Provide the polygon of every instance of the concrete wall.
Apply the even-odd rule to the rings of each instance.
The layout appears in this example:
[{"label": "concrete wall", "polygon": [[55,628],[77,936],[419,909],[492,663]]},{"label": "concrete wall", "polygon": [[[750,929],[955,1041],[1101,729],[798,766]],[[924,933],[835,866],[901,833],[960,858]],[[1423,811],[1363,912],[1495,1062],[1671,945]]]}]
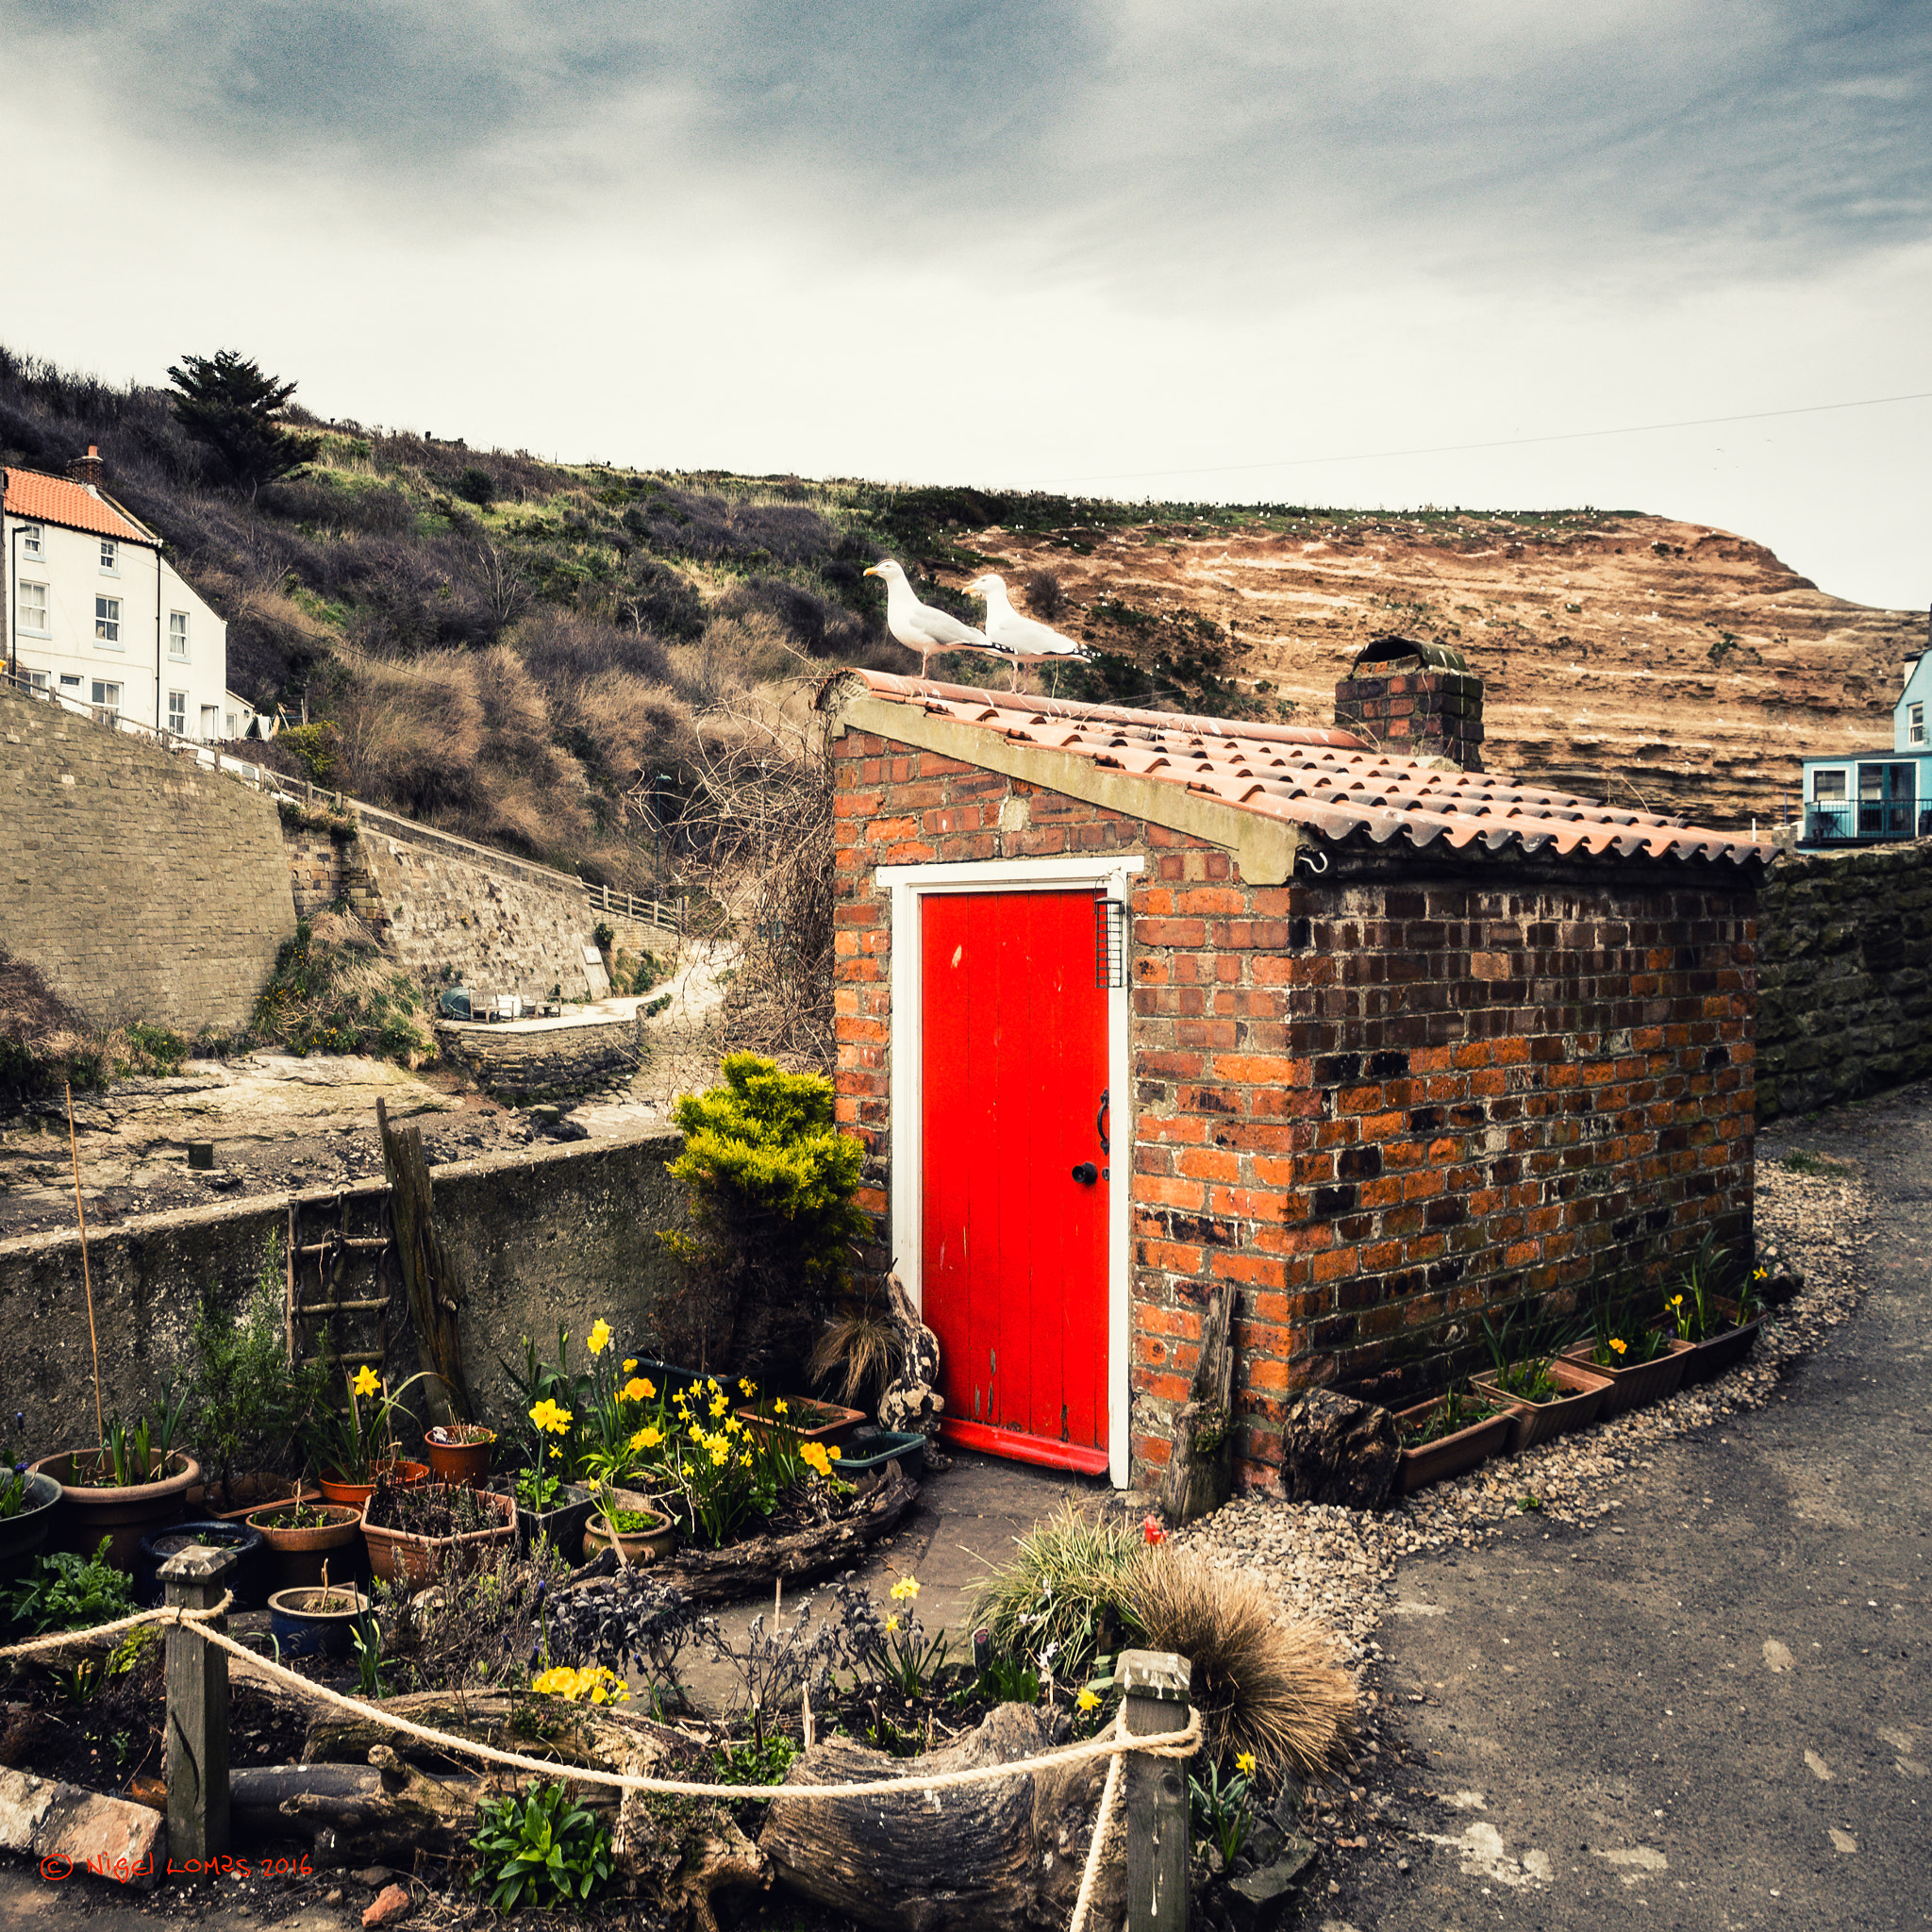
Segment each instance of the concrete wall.
[{"label": "concrete wall", "polygon": [[130,736],[12,691],[0,691],[0,822],[7,833],[0,859],[0,944],[39,968],[64,1000],[97,1024],[137,1018],[189,1033],[242,1027],[295,917],[278,816],[272,799]]},{"label": "concrete wall", "polygon": [[[579,1341],[598,1315],[609,1320],[626,1352],[644,1355],[680,1346],[694,1325],[681,1315],[682,1276],[660,1255],[655,1231],[681,1223],[683,1193],[664,1171],[681,1144],[677,1136],[655,1135],[625,1141],[579,1144],[453,1164],[432,1171],[439,1223],[465,1288],[462,1331],[465,1362],[487,1416],[500,1426],[515,1422],[506,1406],[498,1357],[519,1358],[525,1333],[553,1353],[559,1322]],[[106,1409],[133,1415],[183,1357],[199,1301],[211,1286],[236,1299],[255,1281],[267,1236],[287,1227],[285,1196],[142,1217],[89,1240]],[[93,1420],[87,1316],[78,1241],[65,1233],[0,1241],[0,1381],[9,1407],[26,1410],[26,1439],[41,1452],[92,1441]],[[391,1364],[401,1377],[418,1367],[398,1307],[391,1316]]]},{"label": "concrete wall", "polygon": [[1760,909],[1759,1021],[1756,1099],[1759,1120],[1817,1108],[1932,1074],[1932,841],[1914,841],[1840,854],[1794,854],[1778,862],[1767,878]]}]

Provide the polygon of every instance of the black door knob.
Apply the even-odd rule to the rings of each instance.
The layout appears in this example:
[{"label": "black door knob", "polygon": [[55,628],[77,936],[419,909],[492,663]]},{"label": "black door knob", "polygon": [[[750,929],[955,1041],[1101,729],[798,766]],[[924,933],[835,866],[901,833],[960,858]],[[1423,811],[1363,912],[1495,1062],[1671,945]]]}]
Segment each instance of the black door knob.
[{"label": "black door knob", "polygon": [[1098,1167],[1093,1162],[1082,1162],[1072,1168],[1072,1177],[1083,1186],[1091,1186],[1095,1184],[1099,1176]]}]

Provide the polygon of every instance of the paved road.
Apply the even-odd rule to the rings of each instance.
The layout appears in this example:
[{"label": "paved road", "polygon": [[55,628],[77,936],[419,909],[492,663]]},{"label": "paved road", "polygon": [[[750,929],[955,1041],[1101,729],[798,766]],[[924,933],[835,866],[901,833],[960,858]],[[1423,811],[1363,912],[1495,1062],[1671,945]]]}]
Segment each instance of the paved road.
[{"label": "paved road", "polygon": [[1932,1088],[1919,1088],[1762,1141],[1761,1158],[1796,1147],[1857,1159],[1877,1202],[1864,1305],[1767,1407],[1658,1450],[1625,1490],[1624,1531],[1551,1532],[1528,1517],[1491,1548],[1407,1562],[1380,1641],[1409,1757],[1383,1785],[1410,1831],[1404,1874],[1391,1853],[1344,1874],[1339,1896],[1319,1886],[1305,1925],[1391,1932],[1456,1927],[1918,1928],[1932,1925]]}]

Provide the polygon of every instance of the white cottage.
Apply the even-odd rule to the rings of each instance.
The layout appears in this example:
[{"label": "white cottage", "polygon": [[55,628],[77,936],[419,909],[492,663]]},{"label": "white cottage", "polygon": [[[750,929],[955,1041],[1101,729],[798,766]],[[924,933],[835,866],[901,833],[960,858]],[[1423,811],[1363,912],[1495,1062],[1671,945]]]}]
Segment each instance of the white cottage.
[{"label": "white cottage", "polygon": [[0,518],[6,582],[6,662],[17,684],[91,707],[103,720],[125,719],[205,742],[245,736],[255,720],[254,708],[226,689],[226,624],[186,584],[164,557],[159,538],[100,489],[101,460],[92,448],[64,477],[10,468],[4,471],[4,513]]}]

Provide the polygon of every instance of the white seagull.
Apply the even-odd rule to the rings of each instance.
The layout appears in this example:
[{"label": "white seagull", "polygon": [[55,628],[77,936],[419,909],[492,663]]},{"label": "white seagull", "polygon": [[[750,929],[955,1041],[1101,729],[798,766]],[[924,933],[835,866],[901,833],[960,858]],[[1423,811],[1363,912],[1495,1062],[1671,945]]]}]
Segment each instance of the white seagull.
[{"label": "white seagull", "polygon": [[1013,660],[1016,688],[1021,661],[1060,658],[1087,660],[1089,654],[1084,646],[1043,624],[1021,615],[1012,606],[1003,577],[989,573],[967,584],[968,592],[982,595],[987,603],[986,633],[992,649]]},{"label": "white seagull", "polygon": [[884,559],[863,573],[880,577],[887,587],[887,628],[896,641],[921,655],[921,678],[925,677],[927,662],[933,652],[962,648],[985,651],[992,649],[986,635],[941,609],[919,602],[902,567],[893,559]]}]

